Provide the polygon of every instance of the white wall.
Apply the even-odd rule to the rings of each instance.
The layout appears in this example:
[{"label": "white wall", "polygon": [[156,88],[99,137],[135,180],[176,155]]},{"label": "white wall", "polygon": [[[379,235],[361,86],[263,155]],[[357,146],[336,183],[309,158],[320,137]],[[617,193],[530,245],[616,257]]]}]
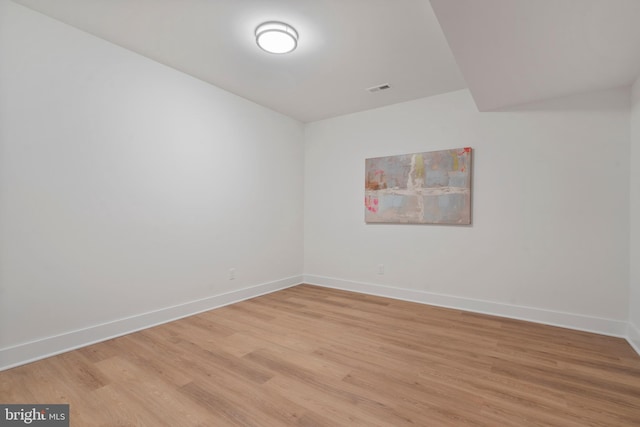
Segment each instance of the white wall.
[{"label": "white wall", "polygon": [[[305,131],[305,279],[309,282],[494,313],[624,336],[628,311],[629,135],[629,88],[584,95],[521,107],[518,111],[478,113],[468,91],[461,91],[313,123]],[[473,226],[396,225],[364,224],[364,158],[460,147],[474,147]],[[377,275],[377,265],[385,264],[385,275]]]},{"label": "white wall", "polygon": [[[638,171],[629,171],[629,141],[632,134],[631,165],[640,150],[640,84],[636,83],[631,131],[629,125],[629,93],[622,89],[557,100],[500,113],[478,113],[467,90],[314,123],[307,126],[5,0],[0,2],[0,369],[36,357],[302,281],[303,266],[310,282],[618,334],[629,319],[640,326],[640,294],[637,222],[628,223],[640,212]],[[364,158],[464,146],[474,147],[474,213],[471,227],[363,224]],[[228,281],[228,268],[236,268],[237,279]],[[375,274],[380,263],[385,265],[386,275]],[[629,305],[629,282],[633,296]]]},{"label": "white wall", "polygon": [[630,188],[630,287],[631,296],[630,298],[629,333],[629,339],[640,354],[640,223],[637,218],[640,218],[640,170],[638,166],[640,163],[640,76],[632,87],[631,125]]},{"label": "white wall", "polygon": [[[201,299],[256,286],[255,291],[234,294],[237,298],[300,282],[303,262],[303,124],[5,0],[0,0],[0,261],[0,367],[49,352],[180,315],[192,309],[203,309],[230,299]],[[143,319],[128,319],[114,329],[103,324],[193,301],[201,303]],[[46,343],[53,336],[72,333],[78,338]],[[236,280],[228,280],[228,270],[236,267]],[[91,334],[81,330],[100,324]]]}]

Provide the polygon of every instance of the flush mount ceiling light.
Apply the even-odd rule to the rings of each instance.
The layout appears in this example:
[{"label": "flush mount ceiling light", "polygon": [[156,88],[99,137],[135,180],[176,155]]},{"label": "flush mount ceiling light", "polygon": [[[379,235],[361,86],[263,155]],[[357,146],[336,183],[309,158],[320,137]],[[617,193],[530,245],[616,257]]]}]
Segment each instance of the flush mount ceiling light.
[{"label": "flush mount ceiling light", "polygon": [[266,22],[258,26],[255,31],[256,41],[259,47],[267,52],[278,54],[288,53],[292,51],[297,47],[298,35],[297,31],[292,27],[282,22],[270,21],[271,22]]}]

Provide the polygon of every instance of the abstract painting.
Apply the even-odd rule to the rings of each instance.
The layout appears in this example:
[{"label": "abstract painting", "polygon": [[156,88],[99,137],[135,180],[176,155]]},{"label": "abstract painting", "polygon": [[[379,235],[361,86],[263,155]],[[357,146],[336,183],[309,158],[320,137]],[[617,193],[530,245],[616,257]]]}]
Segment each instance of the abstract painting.
[{"label": "abstract painting", "polygon": [[471,224],[471,147],[365,159],[365,222],[370,223],[456,224]]}]

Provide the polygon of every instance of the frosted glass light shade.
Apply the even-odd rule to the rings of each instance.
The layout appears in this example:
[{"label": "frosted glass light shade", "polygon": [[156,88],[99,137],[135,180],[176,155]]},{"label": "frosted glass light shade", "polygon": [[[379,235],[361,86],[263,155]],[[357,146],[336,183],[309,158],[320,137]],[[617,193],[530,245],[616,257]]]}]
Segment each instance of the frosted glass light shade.
[{"label": "frosted glass light shade", "polygon": [[287,24],[280,22],[265,22],[257,27],[255,31],[256,41],[259,47],[267,52],[277,54],[288,53],[294,50],[297,46],[298,34],[295,29]]}]

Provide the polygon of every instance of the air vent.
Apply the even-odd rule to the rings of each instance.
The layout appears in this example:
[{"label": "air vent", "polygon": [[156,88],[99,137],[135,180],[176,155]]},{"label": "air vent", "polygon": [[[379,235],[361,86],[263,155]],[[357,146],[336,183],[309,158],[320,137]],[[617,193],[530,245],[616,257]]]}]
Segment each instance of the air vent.
[{"label": "air vent", "polygon": [[380,91],[386,90],[391,88],[392,87],[388,84],[380,84],[382,85],[372,86],[374,87],[367,88],[367,91],[374,93]]}]

